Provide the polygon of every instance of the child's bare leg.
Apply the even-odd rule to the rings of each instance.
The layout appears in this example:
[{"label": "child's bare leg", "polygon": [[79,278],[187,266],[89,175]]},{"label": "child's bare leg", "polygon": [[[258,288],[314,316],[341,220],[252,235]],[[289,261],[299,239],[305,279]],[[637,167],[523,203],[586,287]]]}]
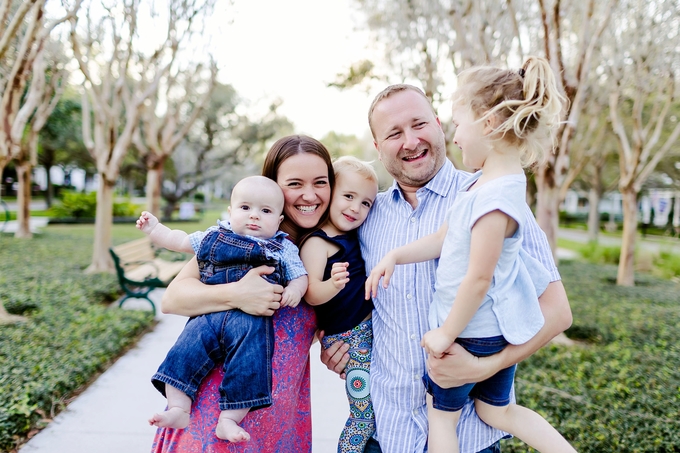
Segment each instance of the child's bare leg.
[{"label": "child's bare leg", "polygon": [[429,430],[428,437],[428,452],[433,453],[458,453],[459,449],[456,430],[461,411],[451,412],[435,409],[432,404],[432,396],[428,394],[427,397]]},{"label": "child's bare leg", "polygon": [[250,440],[250,435],[242,428],[238,425],[249,411],[246,407],[245,409],[229,410],[225,410],[220,412],[218,423],[216,429],[216,436],[223,440],[227,440],[231,442],[240,442]]},{"label": "child's bare leg", "polygon": [[500,407],[487,404],[475,399],[475,405],[477,413],[482,420],[489,425],[510,433],[540,452],[545,453],[575,453],[576,451],[557,430],[553,427],[539,414],[527,408],[514,404]]},{"label": "child's bare leg", "polygon": [[166,427],[178,429],[182,429],[188,426],[190,419],[191,406],[192,402],[190,397],[181,391],[171,386],[166,384],[165,388],[168,403],[168,407],[165,412],[154,414],[149,420],[149,424],[161,427]]}]

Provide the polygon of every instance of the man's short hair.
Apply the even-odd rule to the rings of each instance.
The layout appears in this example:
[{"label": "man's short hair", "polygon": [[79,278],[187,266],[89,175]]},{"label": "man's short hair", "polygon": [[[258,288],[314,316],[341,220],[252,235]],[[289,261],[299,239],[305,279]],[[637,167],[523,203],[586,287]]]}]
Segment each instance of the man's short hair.
[{"label": "man's short hair", "polygon": [[438,117],[432,105],[431,101],[420,88],[409,84],[395,84],[387,87],[375,96],[371,104],[368,113],[368,117],[369,127],[373,137],[375,140],[375,135],[372,122],[372,116],[375,108],[378,103],[396,93],[408,90],[414,91],[422,96],[428,103],[435,117]]}]

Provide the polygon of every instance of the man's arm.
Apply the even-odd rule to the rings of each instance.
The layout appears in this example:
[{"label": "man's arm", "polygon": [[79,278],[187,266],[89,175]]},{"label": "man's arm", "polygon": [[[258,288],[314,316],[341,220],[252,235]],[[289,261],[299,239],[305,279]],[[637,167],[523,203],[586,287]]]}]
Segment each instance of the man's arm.
[{"label": "man's arm", "polygon": [[[345,369],[350,357],[348,352],[349,350],[349,344],[342,341],[337,341],[327,348],[320,348],[321,350],[320,359],[322,363],[326,365],[329,370],[339,374],[343,380],[346,376],[344,372]],[[324,331],[319,331],[319,341],[321,341],[324,336]]]},{"label": "man's arm", "polygon": [[497,372],[521,361],[530,356],[556,336],[568,328],[572,322],[572,315],[567,296],[562,282],[558,280],[550,283],[539,299],[541,310],[545,319],[545,323],[541,330],[529,341],[521,345],[509,345],[502,352],[488,357],[478,358],[465,351],[459,344],[455,343],[446,355],[439,359],[432,357],[428,358],[428,368],[430,376],[437,384],[444,388],[448,388],[474,382],[479,382],[493,375]]}]

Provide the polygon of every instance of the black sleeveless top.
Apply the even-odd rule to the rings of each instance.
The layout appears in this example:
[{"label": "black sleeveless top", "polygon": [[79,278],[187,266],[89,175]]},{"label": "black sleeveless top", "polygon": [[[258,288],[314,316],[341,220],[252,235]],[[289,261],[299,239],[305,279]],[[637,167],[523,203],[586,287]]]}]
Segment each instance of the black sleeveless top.
[{"label": "black sleeveless top", "polygon": [[319,229],[310,235],[319,237],[337,246],[341,249],[328,259],[324,270],[323,281],[330,279],[331,271],[333,264],[339,262],[348,262],[349,281],[343,289],[333,298],[324,304],[314,306],[317,317],[318,328],[324,331],[327,336],[347,331],[357,326],[373,310],[373,301],[364,299],[366,275],[365,263],[361,255],[359,240],[356,230],[351,231],[346,234],[330,237],[323,231]]}]

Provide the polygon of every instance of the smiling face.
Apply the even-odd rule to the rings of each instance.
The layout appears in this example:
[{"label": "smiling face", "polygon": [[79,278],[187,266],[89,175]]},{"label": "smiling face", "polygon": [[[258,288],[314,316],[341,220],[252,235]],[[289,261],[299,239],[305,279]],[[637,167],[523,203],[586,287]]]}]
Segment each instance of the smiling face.
[{"label": "smiling face", "polygon": [[375,199],[378,189],[377,183],[368,179],[362,175],[352,171],[344,171],[336,174],[336,185],[330,207],[330,214],[329,221],[323,228],[326,233],[332,236],[348,232],[357,228],[364,222]]},{"label": "smiling face", "polygon": [[284,202],[284,198],[281,190],[275,182],[265,177],[257,176],[243,179],[234,187],[231,197],[231,203],[228,209],[230,216],[230,224],[233,231],[238,234],[251,236],[265,239],[272,238],[276,234],[283,217],[282,213]]},{"label": "smiling face", "polygon": [[319,156],[309,153],[300,153],[291,156],[281,163],[278,169],[276,181],[282,190],[285,198],[284,211],[284,216],[294,224],[303,229],[308,229],[316,226],[328,207],[331,195],[327,164]]},{"label": "smiling face", "polygon": [[454,104],[452,112],[452,120],[456,129],[453,140],[456,145],[461,149],[462,153],[463,162],[466,167],[476,170],[482,168],[491,150],[491,145],[487,134],[486,121],[480,121],[468,107],[460,104]]},{"label": "smiling face", "polygon": [[407,89],[392,94],[376,103],[371,116],[376,148],[381,161],[387,170],[402,187],[406,186],[415,188],[422,187],[434,177],[445,162],[446,156],[445,138],[439,121],[432,110],[428,100],[422,94],[412,90]]}]

